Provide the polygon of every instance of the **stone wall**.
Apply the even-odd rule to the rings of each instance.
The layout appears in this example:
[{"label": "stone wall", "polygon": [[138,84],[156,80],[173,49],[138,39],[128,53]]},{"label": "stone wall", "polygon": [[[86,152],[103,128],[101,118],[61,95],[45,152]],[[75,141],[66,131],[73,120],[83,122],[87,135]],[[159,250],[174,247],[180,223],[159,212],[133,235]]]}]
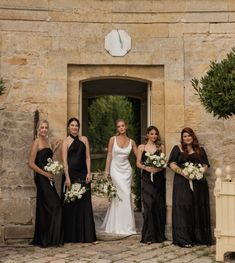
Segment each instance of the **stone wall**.
[{"label": "stone wall", "polygon": [[[68,87],[74,87],[75,93],[79,96],[78,88],[81,77],[92,78],[94,74],[93,70],[85,69],[85,65],[95,67],[102,76],[104,67],[108,69],[110,65],[126,68],[118,74],[127,77],[133,65],[145,67],[153,88],[152,92],[151,123],[159,126],[166,145],[168,155],[174,144],[178,143],[180,130],[187,125],[194,129],[208,153],[211,164],[209,183],[210,187],[212,217],[214,225],[214,198],[212,193],[215,179],[214,172],[216,167],[231,164],[234,172],[235,166],[232,156],[235,152],[234,118],[226,121],[216,119],[206,112],[195,95],[190,83],[192,77],[200,77],[208,71],[210,60],[221,60],[233,47],[235,40],[235,2],[231,0],[207,0],[203,1],[191,0],[128,0],[92,0],[88,1],[80,0],[28,0],[16,1],[1,0],[0,5],[0,76],[6,80],[7,93],[0,97],[0,106],[6,108],[0,111],[0,176],[1,180],[0,193],[0,238],[1,242],[16,238],[28,238],[32,236],[35,205],[35,189],[31,172],[26,165],[29,149],[33,136],[33,112],[38,108],[42,116],[48,119],[52,128],[52,137],[62,138],[66,135],[66,119],[74,114],[80,116],[80,110],[77,99]],[[126,30],[132,39],[132,49],[125,57],[111,57],[104,48],[104,37],[115,28]],[[168,170],[167,180],[168,231],[171,224],[171,207],[172,173]],[[150,66],[163,68],[163,76],[161,81],[151,72],[146,69]],[[70,82],[71,64],[84,70],[83,73],[75,73],[74,83]],[[134,74],[141,77],[141,71]]]}]

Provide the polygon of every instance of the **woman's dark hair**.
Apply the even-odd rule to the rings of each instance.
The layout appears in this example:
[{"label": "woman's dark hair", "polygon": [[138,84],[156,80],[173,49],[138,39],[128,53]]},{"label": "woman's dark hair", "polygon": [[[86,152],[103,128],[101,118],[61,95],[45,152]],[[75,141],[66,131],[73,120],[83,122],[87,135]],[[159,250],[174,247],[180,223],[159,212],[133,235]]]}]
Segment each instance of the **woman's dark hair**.
[{"label": "woman's dark hair", "polygon": [[146,140],[145,138],[146,142],[148,140],[147,135],[148,133],[149,135],[150,131],[154,130],[156,132],[157,136],[157,141],[156,139],[155,143],[158,149],[160,148],[162,144],[160,134],[158,128],[155,126],[149,126],[146,131]]},{"label": "woman's dark hair", "polygon": [[78,128],[80,128],[80,124],[79,120],[75,117],[73,117],[69,119],[67,125],[68,128],[72,121],[73,123],[73,121],[77,122],[78,126]]},{"label": "woman's dark hair", "polygon": [[201,151],[198,140],[194,132],[191,128],[187,127],[185,127],[181,132],[181,141],[182,149],[186,157],[188,157],[189,153],[188,151],[187,144],[186,145],[183,141],[183,135],[184,133],[188,133],[192,138],[193,139],[192,146],[193,150],[196,154],[196,158],[200,161]]}]

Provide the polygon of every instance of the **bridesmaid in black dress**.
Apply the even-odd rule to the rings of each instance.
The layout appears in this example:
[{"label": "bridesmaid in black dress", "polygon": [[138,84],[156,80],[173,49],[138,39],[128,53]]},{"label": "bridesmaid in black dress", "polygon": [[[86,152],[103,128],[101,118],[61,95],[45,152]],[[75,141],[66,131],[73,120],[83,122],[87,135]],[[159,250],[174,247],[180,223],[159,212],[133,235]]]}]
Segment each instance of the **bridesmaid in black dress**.
[{"label": "bridesmaid in black dress", "polygon": [[[144,221],[142,229],[142,235],[141,242],[148,244],[154,243],[158,243],[162,242],[166,240],[165,233],[166,214],[165,189],[165,169],[149,167],[144,165],[147,157],[145,155],[146,152],[155,154],[159,154],[165,151],[164,146],[161,142],[160,135],[158,129],[154,126],[147,127],[146,136],[147,143],[139,145],[138,149],[137,162],[137,167],[142,169],[141,186],[141,190],[143,205],[144,212],[143,213]],[[151,173],[153,173],[153,181],[151,181]]]},{"label": "bridesmaid in black dress", "polygon": [[181,135],[181,144],[174,146],[169,158],[169,166],[175,173],[173,187],[173,203],[172,220],[173,244],[175,244],[184,247],[190,247],[195,244],[211,245],[212,240],[211,235],[210,213],[209,200],[209,192],[206,178],[199,180],[193,180],[193,191],[191,190],[188,178],[183,174],[182,169],[184,166],[185,162],[199,163],[202,164],[206,171],[210,165],[204,148],[200,147],[198,140],[193,130],[187,127],[182,130]]},{"label": "bridesmaid in black dress", "polygon": [[64,206],[64,242],[73,242],[96,243],[96,236],[94,220],[91,199],[90,178],[90,155],[88,139],[84,136],[78,136],[80,125],[78,118],[71,118],[68,123],[69,136],[64,140],[62,149],[62,153],[64,165],[65,175],[65,183],[66,187],[70,188],[72,183],[73,184],[77,182],[82,184],[82,186],[86,186],[87,191],[83,194],[81,199],[77,199],[73,202],[67,203]]},{"label": "bridesmaid in black dress", "polygon": [[52,180],[53,179],[53,175],[45,171],[44,172],[44,167],[47,163],[47,159],[53,157],[53,151],[58,147],[58,142],[57,142],[51,146],[48,140],[48,136],[49,123],[45,120],[38,124],[38,137],[34,141],[31,148],[29,159],[29,166],[34,170],[35,174],[34,178],[37,189],[36,210],[36,216],[34,238],[33,236],[32,244],[37,245],[42,247],[57,246],[63,244],[62,216],[62,204],[60,199],[56,191],[55,186]]}]

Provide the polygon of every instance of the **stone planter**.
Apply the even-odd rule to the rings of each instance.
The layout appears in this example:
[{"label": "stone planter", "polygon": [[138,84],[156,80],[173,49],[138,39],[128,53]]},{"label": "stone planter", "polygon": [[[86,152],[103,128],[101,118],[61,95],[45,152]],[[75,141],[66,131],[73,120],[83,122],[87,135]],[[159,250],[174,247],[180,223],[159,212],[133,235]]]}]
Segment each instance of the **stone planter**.
[{"label": "stone planter", "polygon": [[216,206],[216,226],[215,230],[216,244],[216,261],[224,261],[224,254],[227,252],[235,252],[235,182],[230,182],[222,181],[222,177],[218,177],[216,181],[214,191]]}]

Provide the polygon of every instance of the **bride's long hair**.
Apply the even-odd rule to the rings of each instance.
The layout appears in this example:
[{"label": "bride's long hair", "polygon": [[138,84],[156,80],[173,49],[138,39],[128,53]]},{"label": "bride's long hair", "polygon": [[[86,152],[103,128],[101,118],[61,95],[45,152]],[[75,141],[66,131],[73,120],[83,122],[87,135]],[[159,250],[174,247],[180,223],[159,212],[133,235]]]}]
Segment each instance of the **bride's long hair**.
[{"label": "bride's long hair", "polygon": [[39,120],[36,127],[36,137],[40,137],[39,136],[40,129],[42,124],[46,124],[48,128],[48,135],[49,133],[49,122],[47,120],[43,119],[44,120]]}]

